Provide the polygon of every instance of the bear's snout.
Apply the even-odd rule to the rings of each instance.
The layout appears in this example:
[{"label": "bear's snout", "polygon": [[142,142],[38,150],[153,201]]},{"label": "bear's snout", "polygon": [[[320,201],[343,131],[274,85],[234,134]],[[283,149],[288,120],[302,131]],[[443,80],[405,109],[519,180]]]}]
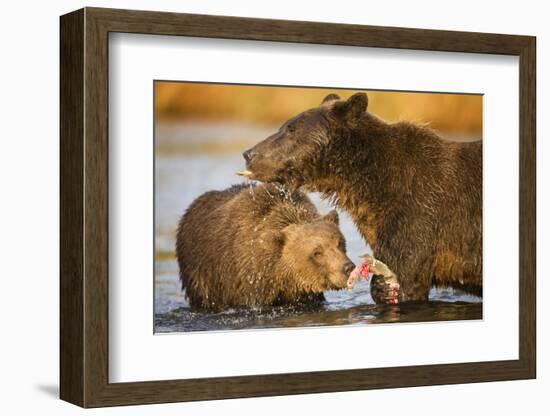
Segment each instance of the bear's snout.
[{"label": "bear's snout", "polygon": [[352,271],[354,270],[355,266],[351,261],[349,261],[344,265],[343,270],[344,275],[349,276]]}]

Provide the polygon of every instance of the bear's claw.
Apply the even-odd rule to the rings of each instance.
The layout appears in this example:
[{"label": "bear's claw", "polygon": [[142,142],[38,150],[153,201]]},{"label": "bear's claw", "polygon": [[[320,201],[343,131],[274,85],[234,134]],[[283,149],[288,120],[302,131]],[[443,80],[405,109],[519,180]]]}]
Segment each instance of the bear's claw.
[{"label": "bear's claw", "polygon": [[389,278],[379,275],[374,275],[371,281],[371,295],[374,301],[378,304],[399,304],[399,297],[400,287],[398,282],[390,277]]}]

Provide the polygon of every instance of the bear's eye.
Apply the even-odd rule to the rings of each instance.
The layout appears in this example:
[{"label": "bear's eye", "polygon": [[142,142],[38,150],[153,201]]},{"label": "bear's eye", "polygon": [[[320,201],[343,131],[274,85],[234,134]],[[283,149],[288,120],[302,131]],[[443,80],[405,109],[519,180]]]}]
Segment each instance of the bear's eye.
[{"label": "bear's eye", "polygon": [[321,258],[323,254],[321,250],[318,249],[314,251],[313,256],[315,259],[319,259]]},{"label": "bear's eye", "polygon": [[295,132],[296,130],[296,125],[294,124],[291,124],[287,125],[287,131],[291,133]]}]

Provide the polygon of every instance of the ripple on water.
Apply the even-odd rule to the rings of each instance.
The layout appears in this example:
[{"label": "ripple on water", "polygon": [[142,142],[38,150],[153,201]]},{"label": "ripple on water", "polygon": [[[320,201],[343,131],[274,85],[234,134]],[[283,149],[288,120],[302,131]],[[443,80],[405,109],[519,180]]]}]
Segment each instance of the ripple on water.
[{"label": "ripple on water", "polygon": [[394,305],[378,305],[370,304],[351,307],[347,309],[330,309],[325,304],[314,307],[299,307],[293,306],[256,309],[232,309],[218,313],[197,312],[185,307],[155,316],[155,332],[160,333],[200,331],[218,331],[247,329],[335,326],[346,325],[358,325],[405,322],[452,321],[478,319],[482,319],[482,303],[477,303],[432,301],[428,303]]}]

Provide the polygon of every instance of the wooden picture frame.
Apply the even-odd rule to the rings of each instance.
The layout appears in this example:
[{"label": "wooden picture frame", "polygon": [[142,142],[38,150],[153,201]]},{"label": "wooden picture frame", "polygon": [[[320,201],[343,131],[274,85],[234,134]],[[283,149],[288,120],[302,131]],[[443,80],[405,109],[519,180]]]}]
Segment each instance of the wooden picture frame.
[{"label": "wooden picture frame", "polygon": [[[535,78],[536,42],[535,37],[337,24],[92,8],[86,8],[62,16],[60,21],[61,107],[61,154],[60,341],[60,395],[62,399],[83,407],[91,407],[312,393],[536,378],[536,284],[535,267],[536,237],[535,120],[536,100]],[[519,360],[297,373],[126,383],[109,383],[108,370],[108,118],[108,35],[112,32],[337,45],[510,55],[520,56],[519,105],[520,134],[519,229],[520,234],[519,271]]]}]

